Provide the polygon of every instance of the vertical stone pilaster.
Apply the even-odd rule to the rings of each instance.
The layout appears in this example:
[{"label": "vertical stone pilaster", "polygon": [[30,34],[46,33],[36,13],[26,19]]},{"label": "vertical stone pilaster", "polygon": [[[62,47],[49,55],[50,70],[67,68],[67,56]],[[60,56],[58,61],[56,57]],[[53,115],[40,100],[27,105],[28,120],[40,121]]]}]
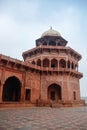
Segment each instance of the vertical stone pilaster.
[{"label": "vertical stone pilaster", "polygon": [[77,67],[77,73],[78,71],[78,65]]},{"label": "vertical stone pilaster", "polygon": [[51,69],[51,60],[49,60],[49,66]]},{"label": "vertical stone pilaster", "polygon": [[2,98],[3,88],[3,84],[0,84],[0,102],[2,102]]},{"label": "vertical stone pilaster", "polygon": [[58,61],[58,72],[59,70],[59,59]]},{"label": "vertical stone pilaster", "polygon": [[25,84],[26,80],[25,82],[26,78],[26,73],[23,73],[22,78],[21,91],[21,102],[24,102],[25,100]]},{"label": "vertical stone pilaster", "polygon": [[43,60],[41,60],[41,67],[43,67]]},{"label": "vertical stone pilaster", "polygon": [[2,69],[2,74],[1,75],[3,76],[1,76],[0,89],[0,102],[2,102],[2,99],[3,87],[5,79],[5,69],[6,68]]}]

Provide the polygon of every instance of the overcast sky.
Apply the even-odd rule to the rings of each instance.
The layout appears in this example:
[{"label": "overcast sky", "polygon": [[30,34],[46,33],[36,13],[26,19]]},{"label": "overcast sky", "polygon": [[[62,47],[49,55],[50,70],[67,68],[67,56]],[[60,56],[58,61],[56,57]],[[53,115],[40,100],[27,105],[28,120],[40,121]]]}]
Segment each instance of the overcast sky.
[{"label": "overcast sky", "polygon": [[8,56],[22,60],[22,53],[25,51],[35,47],[35,40],[39,38],[43,32],[47,30],[52,26],[54,30],[57,30],[68,42],[67,46],[69,46],[74,49],[82,55],[82,59],[79,63],[79,71],[83,73],[84,77],[80,80],[81,96],[87,96],[87,46],[87,0],[0,0],[0,53]]}]

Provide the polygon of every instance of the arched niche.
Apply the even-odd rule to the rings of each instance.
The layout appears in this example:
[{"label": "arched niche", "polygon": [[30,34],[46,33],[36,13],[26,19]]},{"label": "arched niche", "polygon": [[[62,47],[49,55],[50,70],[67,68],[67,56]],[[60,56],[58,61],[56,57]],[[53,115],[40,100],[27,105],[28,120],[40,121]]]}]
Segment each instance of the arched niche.
[{"label": "arched niche", "polygon": [[12,102],[15,101],[13,102],[20,101],[21,95],[21,84],[20,80],[16,77],[14,76],[10,76],[12,77],[7,78],[5,82],[4,83],[3,87],[2,100],[5,101],[10,101]]}]

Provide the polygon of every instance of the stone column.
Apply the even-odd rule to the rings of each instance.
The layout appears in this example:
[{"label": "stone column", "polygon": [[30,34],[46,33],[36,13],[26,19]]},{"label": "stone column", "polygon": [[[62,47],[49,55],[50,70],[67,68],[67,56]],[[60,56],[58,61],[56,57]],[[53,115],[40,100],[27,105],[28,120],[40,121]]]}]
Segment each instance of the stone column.
[{"label": "stone column", "polygon": [[77,73],[78,71],[78,65],[77,67]]},{"label": "stone column", "polygon": [[70,71],[72,68],[71,69],[72,66],[70,61],[70,63]]},{"label": "stone column", "polygon": [[41,60],[41,67],[43,67],[43,60]]},{"label": "stone column", "polygon": [[3,84],[0,84],[0,102],[2,102],[2,98],[3,88]]},{"label": "stone column", "polygon": [[59,69],[59,59],[58,61],[58,71]]},{"label": "stone column", "polygon": [[25,100],[25,84],[26,74],[24,74],[26,73],[22,74],[22,78],[21,91],[21,102],[24,102]]},{"label": "stone column", "polygon": [[5,79],[5,69],[2,69],[1,79],[0,84],[0,102],[2,102],[2,99],[3,87]]},{"label": "stone column", "polygon": [[66,69],[68,69],[68,57],[66,57]]},{"label": "stone column", "polygon": [[66,69],[68,69],[68,61],[66,59]]},{"label": "stone column", "polygon": [[51,59],[49,59],[49,66],[51,69]]},{"label": "stone column", "polygon": [[25,88],[22,84],[21,89],[21,97],[20,101],[23,102],[25,101]]}]

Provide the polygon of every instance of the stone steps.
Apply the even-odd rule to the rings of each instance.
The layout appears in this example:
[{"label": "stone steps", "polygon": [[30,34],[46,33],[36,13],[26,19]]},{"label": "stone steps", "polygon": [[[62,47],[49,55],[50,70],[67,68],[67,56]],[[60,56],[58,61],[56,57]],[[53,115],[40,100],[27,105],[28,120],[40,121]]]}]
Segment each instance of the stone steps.
[{"label": "stone steps", "polygon": [[22,107],[35,107],[36,105],[37,104],[29,103],[19,103],[13,102],[15,103],[11,102],[3,102],[5,103],[0,103],[0,108],[9,108]]}]

